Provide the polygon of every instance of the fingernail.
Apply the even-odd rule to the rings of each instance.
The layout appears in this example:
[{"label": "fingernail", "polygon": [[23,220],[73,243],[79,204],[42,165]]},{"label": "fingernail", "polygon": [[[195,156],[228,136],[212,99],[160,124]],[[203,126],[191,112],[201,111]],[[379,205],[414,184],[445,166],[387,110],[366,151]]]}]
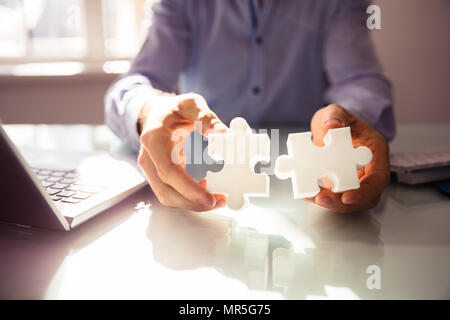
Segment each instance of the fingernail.
[{"label": "fingernail", "polygon": [[344,126],[345,124],[344,122],[340,120],[335,118],[330,118],[332,119],[328,119],[323,122],[323,126]]},{"label": "fingernail", "polygon": [[221,199],[218,201],[217,201],[214,207],[216,208],[220,208],[224,206],[225,206],[226,202],[225,200]]},{"label": "fingernail", "polygon": [[331,207],[333,204],[333,199],[327,196],[322,196],[324,197],[317,198],[317,201],[320,206],[327,207]]},{"label": "fingernail", "polygon": [[220,122],[216,123],[215,123],[213,127],[214,131],[215,130],[221,131],[224,130],[226,131],[228,129],[226,125]]},{"label": "fingernail", "polygon": [[204,133],[204,135],[208,137],[211,134],[217,133],[224,134],[222,133],[227,133],[228,129],[224,124],[217,124],[212,127],[213,128],[207,129]]},{"label": "fingernail", "polygon": [[211,198],[203,198],[201,199],[200,199],[199,203],[204,206],[209,207],[214,207],[216,203],[216,202],[215,198],[209,199]]}]

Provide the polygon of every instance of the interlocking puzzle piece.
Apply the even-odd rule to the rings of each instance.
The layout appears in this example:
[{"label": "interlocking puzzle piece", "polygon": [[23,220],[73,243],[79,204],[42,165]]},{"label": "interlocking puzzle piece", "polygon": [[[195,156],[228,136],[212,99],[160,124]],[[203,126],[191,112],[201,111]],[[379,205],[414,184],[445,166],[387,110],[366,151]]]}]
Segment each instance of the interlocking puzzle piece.
[{"label": "interlocking puzzle piece", "polygon": [[372,158],[372,154],[369,148],[362,146],[355,149],[353,147],[350,127],[329,129],[324,139],[325,147],[317,147],[312,143],[311,132],[289,134],[287,142],[288,155],[283,155],[277,158],[275,166],[275,173],[278,178],[283,179],[291,178],[294,196],[294,198],[300,198],[313,197],[319,193],[320,189],[318,185],[318,180],[324,178],[328,179],[332,184],[332,191],[336,193],[359,188],[360,187],[357,170],[370,162]]},{"label": "interlocking puzzle piece", "polygon": [[258,161],[270,161],[270,140],[267,134],[253,134],[248,124],[245,119],[239,117],[233,119],[230,124],[230,131],[224,134],[210,134],[208,137],[208,154],[216,161],[224,160],[224,164],[223,169],[219,172],[207,172],[207,190],[212,193],[227,194],[227,204],[230,209],[237,210],[241,209],[248,201],[249,196],[267,197],[269,194],[269,177],[264,173],[258,174],[254,172],[254,167]]}]

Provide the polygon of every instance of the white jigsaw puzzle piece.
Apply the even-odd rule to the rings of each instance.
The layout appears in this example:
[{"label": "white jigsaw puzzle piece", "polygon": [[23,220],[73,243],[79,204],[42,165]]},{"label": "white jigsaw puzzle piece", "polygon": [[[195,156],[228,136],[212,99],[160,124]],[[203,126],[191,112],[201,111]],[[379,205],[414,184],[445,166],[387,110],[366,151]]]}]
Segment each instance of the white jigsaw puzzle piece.
[{"label": "white jigsaw puzzle piece", "polygon": [[239,117],[233,119],[230,124],[230,131],[224,134],[210,134],[208,137],[208,153],[214,160],[218,161],[223,160],[224,164],[223,169],[219,172],[207,172],[207,190],[212,193],[227,195],[227,204],[230,209],[238,210],[244,207],[248,202],[248,196],[267,197],[269,194],[269,178],[266,173],[256,174],[254,171],[254,167],[258,161],[270,161],[270,140],[267,134],[253,134],[248,124],[245,119]]},{"label": "white jigsaw puzzle piece", "polygon": [[362,146],[353,149],[350,127],[329,129],[324,139],[325,147],[318,147],[313,144],[311,132],[289,134],[287,142],[288,155],[283,155],[277,158],[275,166],[275,173],[278,178],[283,179],[291,178],[294,196],[294,198],[299,198],[314,197],[320,191],[318,180],[324,178],[328,179],[332,184],[332,191],[336,193],[359,188],[360,187],[357,169],[361,168],[370,162],[372,158],[372,154],[369,148]]}]

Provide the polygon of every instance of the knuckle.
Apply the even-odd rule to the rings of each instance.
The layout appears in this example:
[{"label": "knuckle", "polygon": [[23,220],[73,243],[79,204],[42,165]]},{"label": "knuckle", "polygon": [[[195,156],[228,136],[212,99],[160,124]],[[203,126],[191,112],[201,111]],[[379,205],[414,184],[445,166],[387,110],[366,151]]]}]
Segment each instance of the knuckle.
[{"label": "knuckle", "polygon": [[139,167],[143,168],[144,164],[144,158],[141,156],[139,156],[138,159],[138,163]]},{"label": "knuckle", "polygon": [[165,192],[159,192],[157,195],[157,197],[160,203],[165,206],[169,208],[173,208],[174,206],[172,202],[168,196]]},{"label": "knuckle", "polygon": [[153,130],[145,130],[147,131],[143,131],[140,136],[140,141],[142,145],[145,145],[151,136],[153,132]]},{"label": "knuckle", "polygon": [[137,161],[139,166],[142,168],[144,167],[146,159],[145,155],[143,150],[141,148],[141,150],[138,157]]},{"label": "knuckle", "polygon": [[152,148],[150,147],[156,144],[160,144],[167,139],[168,136],[170,131],[165,127],[166,123],[161,123],[161,125],[152,129],[147,130],[141,134],[140,139],[141,146],[143,146],[147,147],[148,151],[146,152],[151,152]]},{"label": "knuckle", "polygon": [[327,112],[328,111],[347,111],[343,107],[337,104],[331,104],[326,107]]},{"label": "knuckle", "polygon": [[375,139],[375,141],[377,141],[380,146],[380,148],[384,153],[388,155],[390,150],[389,145],[387,141],[383,135],[377,130],[373,129],[372,131]]},{"label": "knuckle", "polygon": [[196,104],[195,101],[196,101],[195,98],[191,97],[187,97],[183,99],[180,104],[181,107],[190,106],[192,106]]}]

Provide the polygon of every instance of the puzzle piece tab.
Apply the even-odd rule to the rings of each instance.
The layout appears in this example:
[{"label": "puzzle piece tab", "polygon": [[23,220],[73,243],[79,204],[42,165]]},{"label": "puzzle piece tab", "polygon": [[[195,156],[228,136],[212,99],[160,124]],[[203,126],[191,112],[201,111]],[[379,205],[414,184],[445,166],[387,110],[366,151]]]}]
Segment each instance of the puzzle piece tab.
[{"label": "puzzle piece tab", "polygon": [[353,147],[350,127],[329,129],[324,139],[325,147],[318,147],[313,144],[311,132],[289,134],[287,142],[288,155],[283,155],[277,158],[275,166],[275,173],[278,178],[283,179],[291,178],[294,196],[294,198],[300,198],[313,197],[319,193],[320,189],[318,185],[318,180],[322,178],[328,179],[332,184],[332,191],[336,193],[359,188],[360,187],[357,170],[370,162],[372,158],[372,154],[369,148],[362,146],[355,149]]},{"label": "puzzle piece tab", "polygon": [[208,154],[216,161],[224,160],[224,164],[223,169],[219,172],[207,172],[207,190],[212,193],[226,194],[228,207],[234,210],[240,210],[248,201],[249,196],[267,197],[269,194],[269,177],[264,173],[258,174],[254,172],[254,167],[258,161],[270,161],[270,140],[267,134],[253,134],[248,124],[245,119],[239,117],[233,119],[230,124],[230,131],[224,134],[210,134],[208,138]]}]

